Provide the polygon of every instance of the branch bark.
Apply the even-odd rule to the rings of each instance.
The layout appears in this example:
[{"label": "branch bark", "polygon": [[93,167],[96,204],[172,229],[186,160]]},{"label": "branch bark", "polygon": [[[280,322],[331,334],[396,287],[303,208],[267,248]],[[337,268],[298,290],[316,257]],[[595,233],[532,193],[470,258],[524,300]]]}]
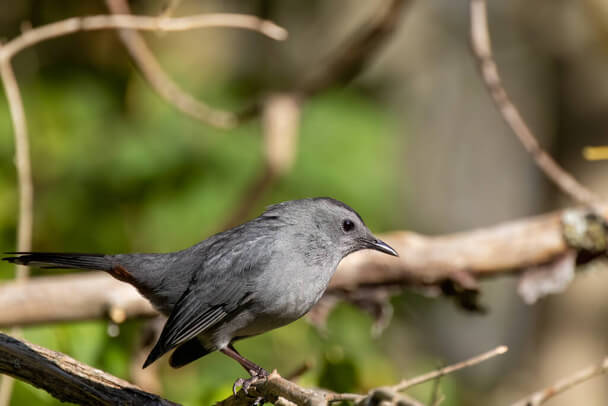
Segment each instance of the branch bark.
[{"label": "branch bark", "polygon": [[63,354],[15,339],[7,335],[0,333],[0,373],[4,373],[25,381],[48,392],[60,400],[85,405],[152,405],[173,406],[177,404],[143,391],[129,383],[106,373],[83,364]]},{"label": "branch bark", "polygon": [[[581,222],[571,226],[565,225],[563,218],[570,219],[577,210],[569,210],[505,223],[482,229],[443,236],[431,237],[407,231],[392,232],[379,236],[399,252],[400,258],[391,257],[368,250],[349,255],[341,263],[329,286],[328,293],[351,292],[362,289],[409,286],[438,286],[447,281],[469,288],[475,288],[476,280],[501,274],[516,274],[529,267],[558,260],[571,250],[594,250],[594,256],[606,251],[606,235],[602,223],[596,228],[584,211],[577,215]],[[156,314],[149,304],[134,288],[103,273],[88,272],[58,276],[39,277],[22,284],[11,282],[0,285],[0,327],[41,323],[113,317],[113,313],[121,316],[114,321],[119,322],[130,317],[148,317]],[[589,240],[586,229],[602,232],[595,236],[600,242]]]},{"label": "branch bark", "polygon": [[47,40],[81,31],[90,31],[106,29],[131,29],[147,31],[158,31],[163,32],[184,31],[202,28],[219,27],[227,27],[253,30],[276,40],[284,40],[287,36],[286,30],[270,21],[260,19],[254,16],[241,14],[205,14],[176,18],[164,18],[127,15],[101,15],[82,17],[75,17],[33,28],[7,42],[0,50],[0,60],[7,60],[24,49],[36,44]]}]

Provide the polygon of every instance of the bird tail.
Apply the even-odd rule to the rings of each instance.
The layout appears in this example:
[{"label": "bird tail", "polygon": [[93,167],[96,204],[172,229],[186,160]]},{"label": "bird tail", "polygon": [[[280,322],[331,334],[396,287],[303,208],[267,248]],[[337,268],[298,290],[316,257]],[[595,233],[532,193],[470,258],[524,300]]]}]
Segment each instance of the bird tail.
[{"label": "bird tail", "polygon": [[7,254],[16,256],[2,258],[4,260],[16,264],[28,266],[36,266],[42,268],[56,268],[79,269],[90,269],[108,271],[112,267],[112,263],[107,259],[105,255],[97,254],[61,253],[39,252],[7,252]]},{"label": "bird tail", "polygon": [[105,271],[115,278],[128,283],[134,284],[133,277],[124,267],[112,260],[111,256],[100,254],[62,253],[40,252],[9,252],[5,254],[14,255],[14,256],[2,258],[5,261],[16,264],[51,269],[55,268],[74,269],[85,269]]}]

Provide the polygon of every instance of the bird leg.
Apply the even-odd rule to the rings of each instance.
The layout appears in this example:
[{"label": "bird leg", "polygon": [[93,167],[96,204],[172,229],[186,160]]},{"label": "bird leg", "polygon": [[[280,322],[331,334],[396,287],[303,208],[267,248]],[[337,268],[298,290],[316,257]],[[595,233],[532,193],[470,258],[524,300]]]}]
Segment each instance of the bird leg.
[{"label": "bird leg", "polygon": [[251,376],[250,378],[246,379],[240,378],[236,380],[233,386],[233,394],[236,395],[236,388],[241,385],[246,395],[251,385],[259,380],[266,379],[270,374],[263,368],[242,356],[233,346],[231,343],[228,346],[220,350],[221,352],[237,361]]}]

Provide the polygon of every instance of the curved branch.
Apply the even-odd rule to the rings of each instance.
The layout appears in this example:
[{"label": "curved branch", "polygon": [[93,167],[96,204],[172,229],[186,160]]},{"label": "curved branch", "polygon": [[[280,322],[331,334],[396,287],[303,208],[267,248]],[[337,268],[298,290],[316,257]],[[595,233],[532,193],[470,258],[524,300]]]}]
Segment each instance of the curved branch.
[{"label": "curved branch", "polygon": [[502,117],[534,160],[536,164],[550,180],[554,183],[566,194],[576,201],[591,207],[601,207],[602,199],[590,190],[581,184],[569,173],[563,168],[541,147],[538,141],[511,100],[503,86],[492,52],[487,20],[486,0],[470,0],[470,35],[473,51],[478,62],[483,81],[490,93]]},{"label": "curved branch", "polygon": [[85,405],[137,405],[141,404],[152,405],[173,406],[177,404],[143,391],[129,383],[104,372],[81,363],[63,354],[15,339],[7,335],[0,333],[0,373],[4,373],[25,381],[48,392],[60,400]]},{"label": "curved branch", "polygon": [[[26,118],[20,91],[12,67],[10,59],[0,59],[0,76],[6,95],[12,121],[15,144],[17,179],[19,194],[19,208],[16,246],[18,251],[30,251],[32,244],[33,222],[33,199],[34,191],[32,177],[29,142]],[[0,381],[0,406],[9,405],[13,384],[13,379],[6,377]],[[25,281],[29,275],[28,267],[16,264],[15,269],[16,280],[20,282]],[[20,335],[20,331],[14,328],[11,332],[16,335]]]},{"label": "curved branch", "polygon": [[[235,114],[215,109],[196,99],[179,87],[163,69],[146,43],[145,39],[136,31],[124,29],[120,29],[117,34],[129,53],[134,63],[150,86],[163,98],[182,112],[205,123],[222,128],[233,128],[237,121]],[[131,11],[126,0],[106,0],[106,4],[112,13],[116,15],[122,14],[129,15]]]},{"label": "curved branch", "polygon": [[0,59],[8,60],[16,54],[26,48],[43,41],[81,31],[90,31],[106,29],[132,29],[148,31],[165,31],[169,32],[190,30],[202,28],[221,27],[227,27],[253,30],[276,40],[284,40],[287,36],[286,30],[270,21],[260,19],[254,16],[241,14],[217,13],[219,14],[205,14],[176,18],[166,18],[126,15],[101,15],[82,17],[75,17],[37,27],[27,31],[4,44],[0,51]]},{"label": "curved branch", "polygon": [[[33,220],[33,187],[30,158],[29,143],[25,113],[18,85],[9,59],[0,61],[0,74],[7,98],[14,131],[17,176],[18,180],[19,196],[19,211],[17,237],[17,251],[30,251],[31,247]],[[27,278],[29,271],[27,267],[16,265],[16,276],[18,280]],[[0,52],[3,48],[4,47],[0,47]]]}]

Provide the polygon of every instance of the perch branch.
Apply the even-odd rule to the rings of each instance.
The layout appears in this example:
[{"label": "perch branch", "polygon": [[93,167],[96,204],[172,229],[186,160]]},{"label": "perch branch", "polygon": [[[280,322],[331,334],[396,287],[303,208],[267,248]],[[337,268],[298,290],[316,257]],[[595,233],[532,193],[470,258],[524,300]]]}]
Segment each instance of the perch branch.
[{"label": "perch branch", "polygon": [[[176,404],[144,391],[129,383],[106,373],[83,364],[63,354],[28,343],[0,333],[0,373],[8,374],[45,390],[60,400],[86,405],[143,404],[172,405]],[[249,390],[249,397],[241,390],[237,394],[217,403],[223,406],[250,405],[252,398],[261,397],[270,402],[281,404],[310,405],[324,405],[341,400],[360,401],[367,398],[390,395],[393,400],[401,398],[410,399],[405,395],[401,395],[391,388],[378,388],[371,391],[366,395],[352,394],[338,394],[320,390],[303,388],[291,381],[283,378],[274,371],[268,378],[254,383]],[[473,365],[500,353],[501,346],[491,353],[487,353],[469,360],[417,378],[417,383]],[[412,399],[409,404],[420,404]]]},{"label": "perch branch", "polygon": [[270,21],[260,19],[251,15],[220,13],[216,14],[206,14],[175,18],[163,18],[143,16],[123,15],[101,15],[82,17],[75,17],[37,27],[27,31],[8,42],[0,49],[0,61],[9,59],[22,50],[43,41],[81,31],[89,31],[107,29],[131,29],[149,31],[158,31],[165,32],[184,31],[202,28],[221,27],[227,27],[253,30],[276,40],[284,40],[287,35],[286,30]]},{"label": "perch branch", "polygon": [[499,111],[503,118],[545,175],[565,193],[576,201],[591,207],[600,207],[602,200],[594,193],[581,184],[569,173],[563,168],[543,149],[505,90],[492,53],[490,37],[488,27],[486,4],[486,0],[470,0],[470,32],[472,48],[478,63],[483,81],[490,93]]},{"label": "perch branch", "polygon": [[0,284],[0,306],[3,310],[0,314],[0,326],[28,325],[42,323],[50,323],[75,320],[106,319],[119,323],[128,318],[137,317],[150,317],[158,314],[146,299],[140,296],[136,289],[126,283],[121,283],[104,273],[98,272],[92,272],[75,275],[68,274],[49,277],[36,277],[23,284],[15,282]]},{"label": "perch branch", "polygon": [[[481,229],[443,236],[430,237],[407,231],[392,232],[379,236],[399,252],[400,258],[391,257],[367,250],[351,254],[342,261],[329,286],[329,293],[350,292],[365,288],[413,286],[436,286],[446,281],[453,281],[464,284],[468,282],[500,274],[514,274],[531,266],[549,263],[559,259],[575,245],[576,238],[564,230],[563,217],[572,217],[573,209],[535,217],[522,219]],[[108,317],[110,308],[123,309],[125,317],[148,316],[155,314],[148,302],[139,295],[135,289],[102,273],[86,272],[36,278],[25,283],[8,282],[0,285],[0,327],[62,321],[101,318]],[[571,228],[584,231],[587,224],[583,222]],[[582,211],[581,221],[591,221]],[[603,235],[598,235],[598,239],[605,241]],[[597,250],[606,249],[597,244]]]},{"label": "perch branch", "polygon": [[538,406],[555,396],[577,385],[594,377],[604,374],[608,372],[608,357],[606,357],[599,365],[591,366],[577,372],[572,375],[558,381],[546,388],[532,394],[514,403],[512,406]]},{"label": "perch branch", "polygon": [[274,371],[267,380],[254,383],[249,390],[249,399],[244,395],[242,391],[216,404],[216,406],[237,406],[250,404],[251,398],[261,397],[270,402],[274,403],[277,399],[281,398],[297,405],[326,405],[337,402],[345,401],[354,402],[358,404],[381,404],[381,401],[386,401],[390,404],[400,404],[422,406],[422,403],[398,392],[410,387],[464,368],[472,366],[489,359],[497,355],[504,354],[507,350],[505,346],[501,346],[493,350],[470,359],[417,377],[403,382],[393,387],[384,387],[372,389],[366,394],[338,393],[302,388],[294,383],[281,377]]},{"label": "perch branch", "polygon": [[139,404],[168,406],[177,404],[143,391],[129,383],[104,372],[81,363],[63,354],[21,341],[4,334],[0,333],[0,372],[25,381],[50,393],[59,400],[86,405],[135,405]]},{"label": "perch branch", "polygon": [[[120,39],[128,51],[135,65],[152,88],[163,98],[182,112],[203,122],[221,128],[232,128],[236,123],[236,116],[232,113],[219,110],[212,108],[188,94],[175,83],[163,69],[148,46],[142,35],[135,30],[119,29],[118,33]],[[131,13],[128,3],[124,0],[106,0],[107,5],[113,15],[127,15]],[[171,2],[166,10],[171,10],[171,5],[178,2]]]}]

